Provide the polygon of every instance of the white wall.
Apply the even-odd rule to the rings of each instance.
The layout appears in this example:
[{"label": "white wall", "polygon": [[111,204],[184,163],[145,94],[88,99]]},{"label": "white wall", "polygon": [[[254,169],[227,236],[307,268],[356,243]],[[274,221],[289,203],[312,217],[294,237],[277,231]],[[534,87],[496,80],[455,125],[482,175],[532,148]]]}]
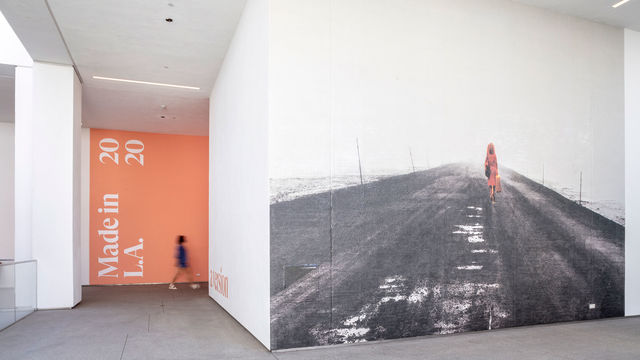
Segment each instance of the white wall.
[{"label": "white wall", "polygon": [[90,194],[90,128],[83,128],[81,132],[81,213],[81,273],[81,285],[90,285],[90,257],[89,253],[90,249],[90,216],[89,212]]},{"label": "white wall", "polygon": [[638,155],[640,151],[640,107],[640,33],[626,29],[625,34],[625,109],[626,127],[625,131],[626,139],[626,207],[625,272],[625,312],[626,316],[640,315],[640,183],[640,159]]},{"label": "white wall", "polygon": [[80,156],[80,84],[71,66],[35,62],[33,68],[32,167],[32,231],[33,255],[38,261],[38,309],[74,307],[81,299],[80,282]]},{"label": "white wall", "polygon": [[15,255],[14,250],[14,171],[14,123],[4,123],[0,122],[0,259],[13,259]]},{"label": "white wall", "polygon": [[210,247],[209,262],[210,270],[228,277],[228,299],[210,288],[209,295],[224,308],[246,328],[266,347],[270,347],[269,247],[268,133],[267,61],[268,43],[268,0],[248,0],[242,16],[211,95],[210,106]]},{"label": "white wall", "polygon": [[10,65],[4,65],[0,64],[0,122],[13,123],[15,118],[15,89],[14,68]]}]

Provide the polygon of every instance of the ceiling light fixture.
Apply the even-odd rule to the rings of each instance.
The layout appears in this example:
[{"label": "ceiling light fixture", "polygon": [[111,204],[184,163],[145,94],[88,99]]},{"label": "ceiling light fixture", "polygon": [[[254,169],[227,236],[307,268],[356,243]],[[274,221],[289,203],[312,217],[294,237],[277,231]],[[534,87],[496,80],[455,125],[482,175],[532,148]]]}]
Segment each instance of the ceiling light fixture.
[{"label": "ceiling light fixture", "polygon": [[105,77],[99,76],[93,76],[93,79],[113,81],[131,83],[150,85],[169,87],[185,89],[197,90],[201,89],[198,87],[179,85],[152,82],[133,80],[114,78]]},{"label": "ceiling light fixture", "polygon": [[619,2],[611,6],[614,8],[616,8],[630,1],[631,0],[623,0]]},{"label": "ceiling light fixture", "polygon": [[165,21],[170,23],[174,21],[173,20],[172,18],[166,18]]}]

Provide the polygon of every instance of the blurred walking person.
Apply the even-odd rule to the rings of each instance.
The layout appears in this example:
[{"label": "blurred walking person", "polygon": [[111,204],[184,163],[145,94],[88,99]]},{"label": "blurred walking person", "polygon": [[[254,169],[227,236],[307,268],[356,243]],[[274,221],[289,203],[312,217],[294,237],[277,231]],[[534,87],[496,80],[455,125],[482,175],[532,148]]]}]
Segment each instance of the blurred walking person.
[{"label": "blurred walking person", "polygon": [[176,254],[176,272],[169,286],[169,289],[176,290],[175,282],[180,275],[180,274],[184,274],[191,283],[191,288],[196,289],[200,287],[194,280],[193,273],[188,263],[187,252],[184,244],[186,240],[183,235],[179,235],[177,241],[178,244]]},{"label": "blurred walking person", "polygon": [[495,204],[495,198],[497,182],[498,172],[498,165],[495,147],[493,143],[489,143],[487,148],[487,152],[485,162],[485,174],[488,178],[488,184],[490,192],[490,201]]}]

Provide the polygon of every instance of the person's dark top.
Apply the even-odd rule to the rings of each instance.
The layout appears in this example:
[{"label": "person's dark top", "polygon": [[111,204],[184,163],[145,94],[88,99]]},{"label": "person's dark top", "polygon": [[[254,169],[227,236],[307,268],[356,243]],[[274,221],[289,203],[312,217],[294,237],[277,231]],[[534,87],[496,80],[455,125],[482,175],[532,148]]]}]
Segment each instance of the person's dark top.
[{"label": "person's dark top", "polygon": [[177,257],[178,261],[180,267],[185,268],[187,267],[187,263],[186,250],[182,244],[181,243],[178,247]]}]

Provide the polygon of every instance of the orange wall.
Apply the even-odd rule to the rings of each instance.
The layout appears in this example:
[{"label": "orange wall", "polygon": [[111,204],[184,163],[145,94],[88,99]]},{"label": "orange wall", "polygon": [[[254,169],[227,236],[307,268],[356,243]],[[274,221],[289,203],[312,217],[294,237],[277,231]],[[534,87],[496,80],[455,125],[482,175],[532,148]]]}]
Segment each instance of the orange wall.
[{"label": "orange wall", "polygon": [[176,236],[181,233],[187,237],[186,247],[190,264],[198,281],[207,281],[208,269],[208,137],[171,135],[91,129],[90,191],[90,284],[103,284],[166,283],[170,281],[175,271]]}]

